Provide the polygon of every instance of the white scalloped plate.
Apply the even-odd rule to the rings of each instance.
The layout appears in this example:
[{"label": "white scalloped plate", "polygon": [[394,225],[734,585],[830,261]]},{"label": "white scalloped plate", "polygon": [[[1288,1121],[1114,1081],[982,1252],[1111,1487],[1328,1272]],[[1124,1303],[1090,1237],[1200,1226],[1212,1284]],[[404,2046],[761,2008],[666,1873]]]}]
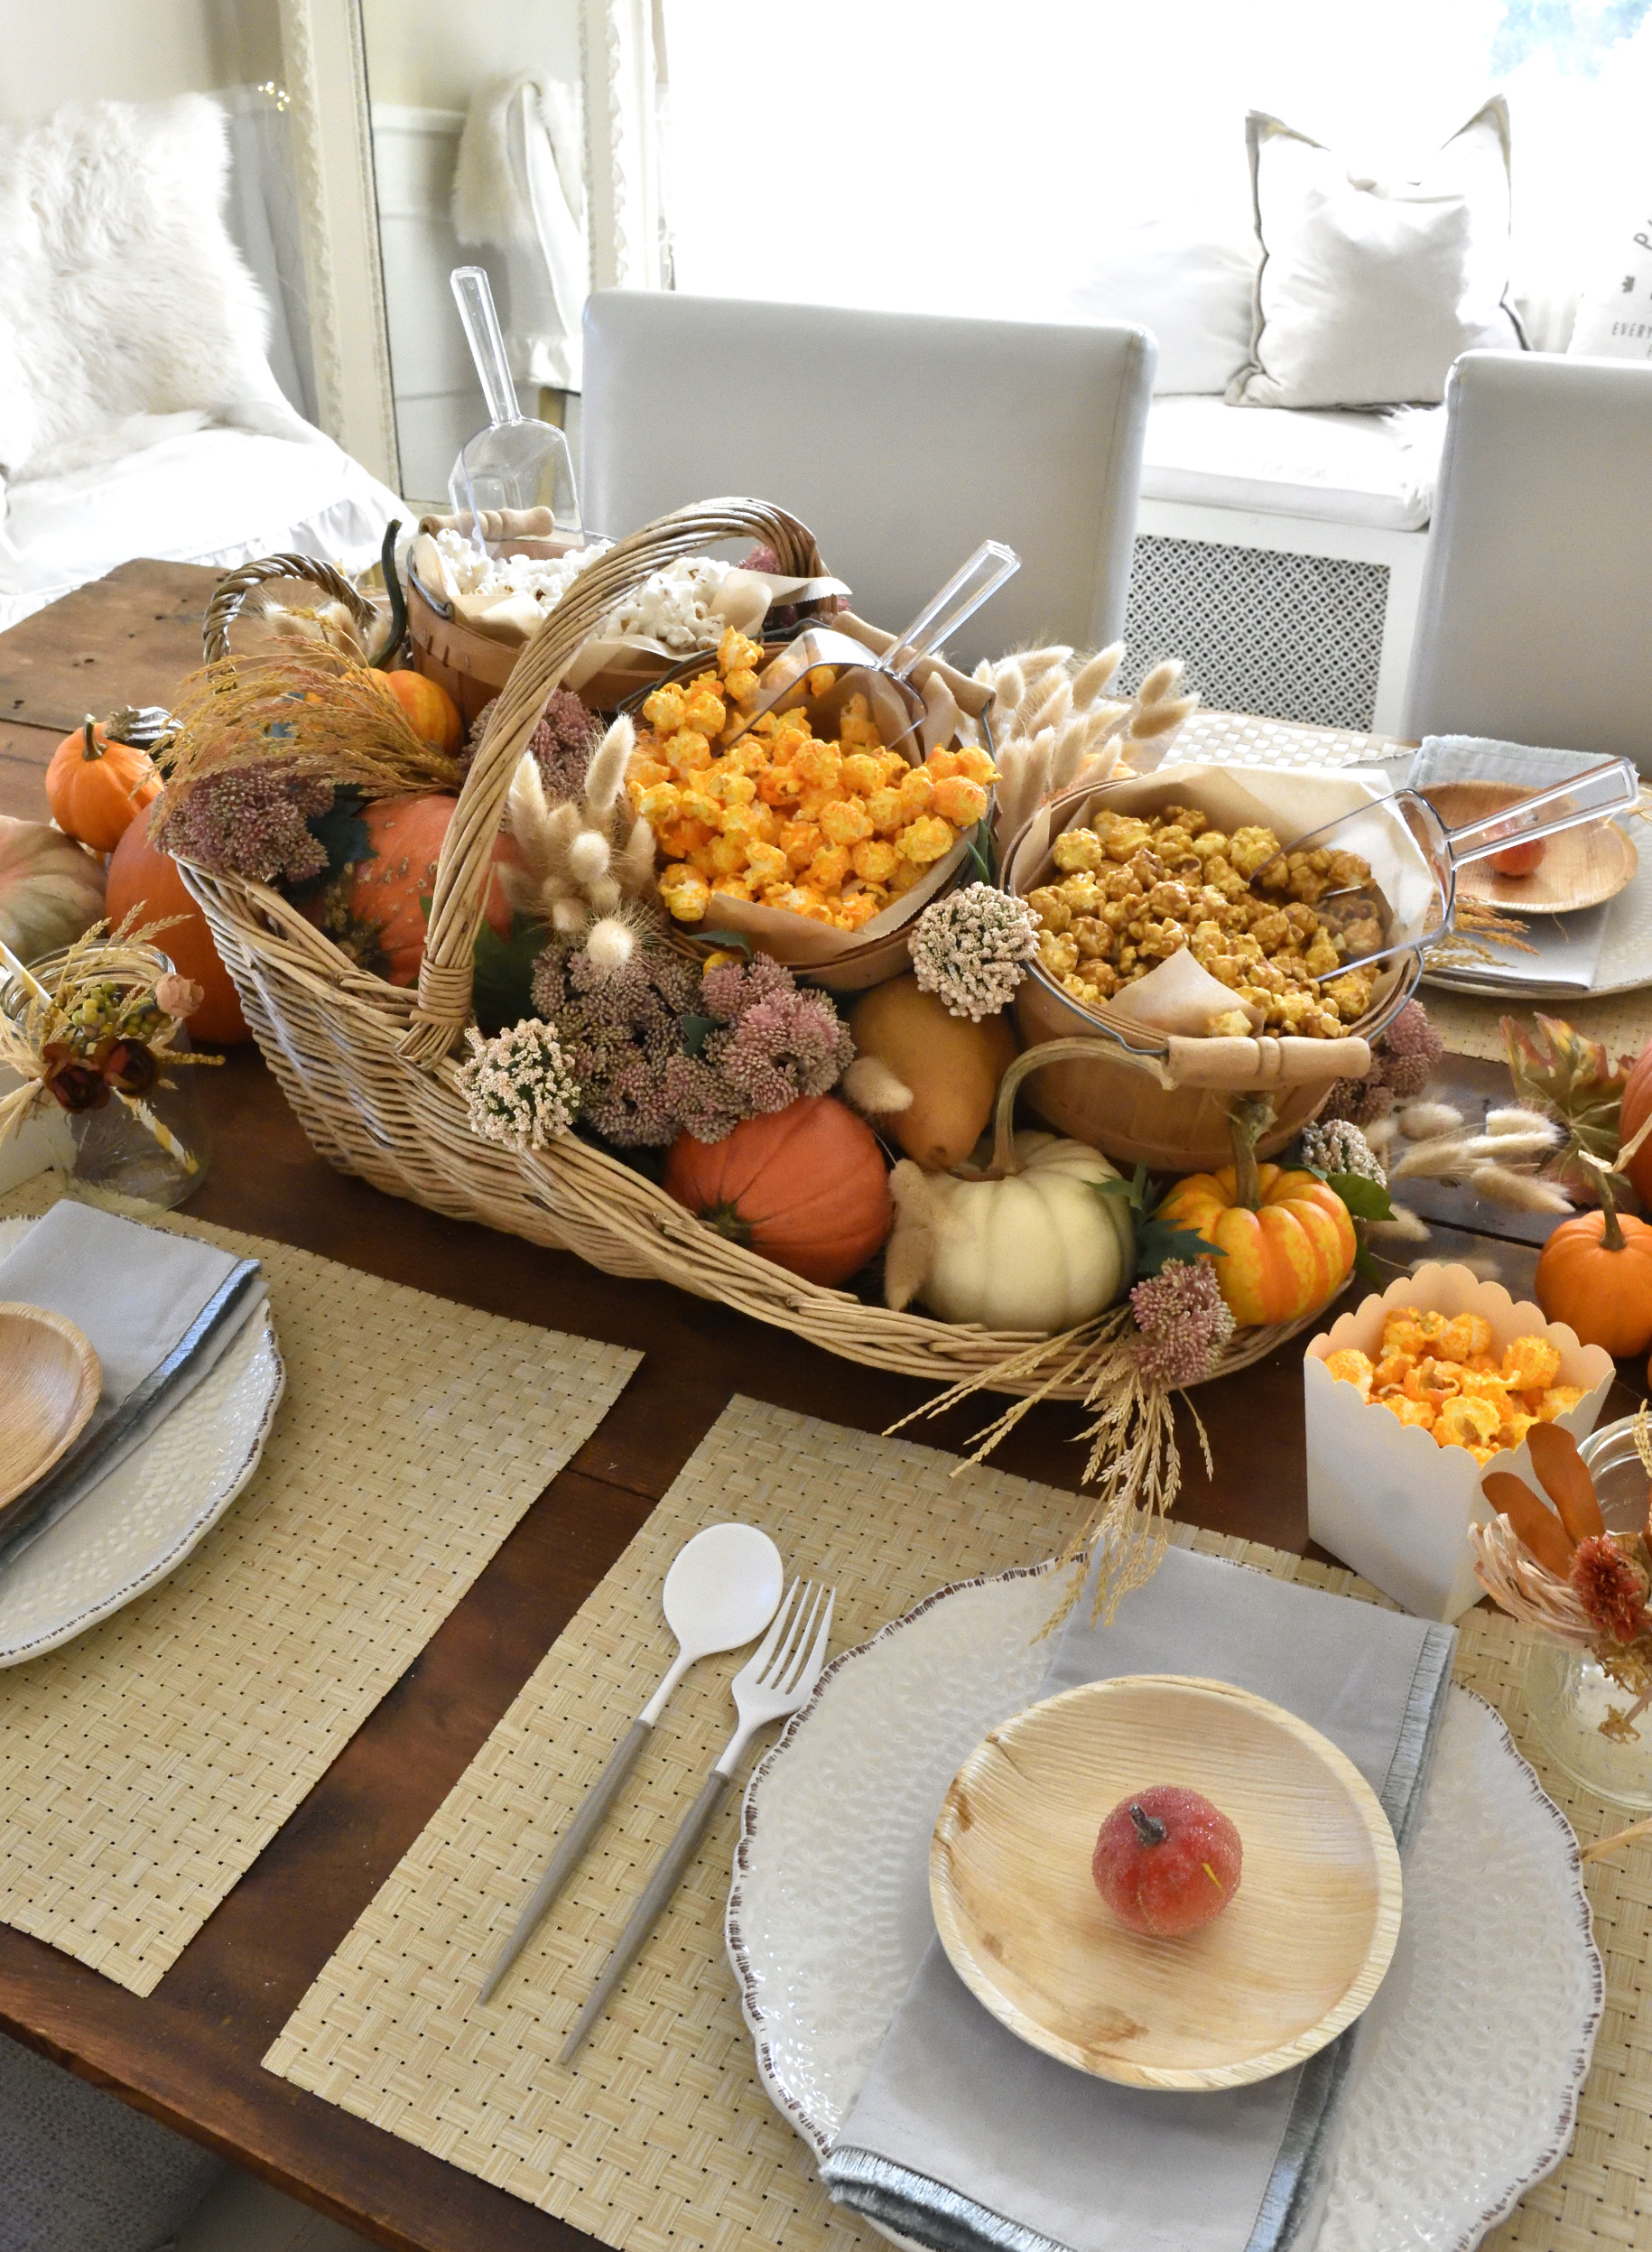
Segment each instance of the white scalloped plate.
[{"label": "white scalloped plate", "polygon": [[[1605,1993],[1574,1838],[1490,1708],[1467,1690],[1451,1691],[1428,1795],[1406,1866],[1406,1912],[1395,1960],[1369,2011],[1317,2252],[1467,2252],[1567,2150]],[[728,1914],[728,1943],[765,2088],[805,2142],[822,2154],[840,2131],[933,1928],[926,1883],[930,1834],[949,1782],[988,1728],[1035,1698],[1050,1654],[1037,1640],[1052,1602],[1047,1567],[945,1589],[829,1668],[812,1698],[756,1772],[747,1792]]]},{"label": "white scalloped plate", "polygon": [[[0,1571],[0,1667],[17,1664],[65,1643],[128,1604],[178,1567],[224,1514],[255,1470],[284,1386],[285,1373],[266,1307],[261,1319],[249,1320],[214,1368],[154,1432],[82,1501]],[[14,1246],[32,1222],[0,1222],[0,1252]]]}]

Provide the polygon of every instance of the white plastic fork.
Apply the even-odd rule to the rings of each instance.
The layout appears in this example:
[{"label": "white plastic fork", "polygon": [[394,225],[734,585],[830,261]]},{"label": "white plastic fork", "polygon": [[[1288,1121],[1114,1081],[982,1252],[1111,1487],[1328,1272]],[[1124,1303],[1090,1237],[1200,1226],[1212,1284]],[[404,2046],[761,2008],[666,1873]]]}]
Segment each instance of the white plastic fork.
[{"label": "white plastic fork", "polygon": [[571,2030],[558,2061],[569,2064],[659,1917],[729,1788],[747,1743],[758,1728],[795,1713],[811,1696],[824,1665],[836,1594],[812,1581],[800,1587],[794,1579],[760,1647],[732,1683],[739,1723],[701,1791],[654,1871]]}]

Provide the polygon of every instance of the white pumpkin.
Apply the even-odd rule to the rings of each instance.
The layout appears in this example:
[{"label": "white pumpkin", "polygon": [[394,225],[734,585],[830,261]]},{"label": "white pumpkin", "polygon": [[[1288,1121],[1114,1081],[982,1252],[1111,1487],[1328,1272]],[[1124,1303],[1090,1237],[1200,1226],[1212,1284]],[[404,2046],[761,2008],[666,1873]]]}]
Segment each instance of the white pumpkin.
[{"label": "white pumpkin", "polygon": [[923,1176],[908,1161],[897,1167],[891,1182],[899,1214],[886,1264],[892,1305],[915,1297],[944,1321],[978,1323],[993,1329],[1054,1333],[1090,1319],[1116,1302],[1132,1279],[1135,1235],[1127,1199],[1100,1193],[1096,1184],[1120,1177],[1100,1152],[1085,1144],[1035,1131],[1014,1135],[1016,1170],[997,1180],[972,1180],[951,1175]]},{"label": "white pumpkin", "polygon": [[69,945],[104,915],[105,876],[101,860],[51,825],[0,815],[0,938],[24,964]]}]

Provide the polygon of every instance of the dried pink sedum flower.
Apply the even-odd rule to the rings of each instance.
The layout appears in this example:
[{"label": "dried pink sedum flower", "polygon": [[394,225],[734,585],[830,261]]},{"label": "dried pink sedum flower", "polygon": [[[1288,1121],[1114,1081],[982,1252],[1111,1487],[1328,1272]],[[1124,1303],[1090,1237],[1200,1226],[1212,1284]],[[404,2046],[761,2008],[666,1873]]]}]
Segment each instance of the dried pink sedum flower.
[{"label": "dried pink sedum flower", "polygon": [[1202,1260],[1194,1262],[1169,1261],[1154,1276],[1134,1285],[1129,1299],[1140,1335],[1136,1350],[1143,1380],[1173,1389],[1199,1382],[1210,1376],[1236,1325],[1210,1262]]}]

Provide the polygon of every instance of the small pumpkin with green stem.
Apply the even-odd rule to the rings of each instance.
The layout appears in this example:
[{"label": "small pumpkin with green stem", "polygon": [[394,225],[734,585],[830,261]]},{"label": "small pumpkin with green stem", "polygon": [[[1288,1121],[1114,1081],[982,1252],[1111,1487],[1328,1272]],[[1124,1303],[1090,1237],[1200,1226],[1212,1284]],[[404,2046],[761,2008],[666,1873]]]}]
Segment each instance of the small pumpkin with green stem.
[{"label": "small pumpkin with green stem", "polygon": [[886,1300],[897,1311],[916,1299],[943,1320],[1043,1335],[1064,1331],[1093,1317],[1120,1299],[1136,1272],[1135,1234],[1122,1177],[1100,1152],[1085,1143],[1013,1129],[1014,1101],[1020,1084],[1043,1064],[1094,1053],[1090,1040],[1060,1038],[1026,1050],[1011,1064],[999,1082],[989,1163],[928,1175],[909,1159],[896,1166],[889,1183],[897,1217],[886,1257]]}]

